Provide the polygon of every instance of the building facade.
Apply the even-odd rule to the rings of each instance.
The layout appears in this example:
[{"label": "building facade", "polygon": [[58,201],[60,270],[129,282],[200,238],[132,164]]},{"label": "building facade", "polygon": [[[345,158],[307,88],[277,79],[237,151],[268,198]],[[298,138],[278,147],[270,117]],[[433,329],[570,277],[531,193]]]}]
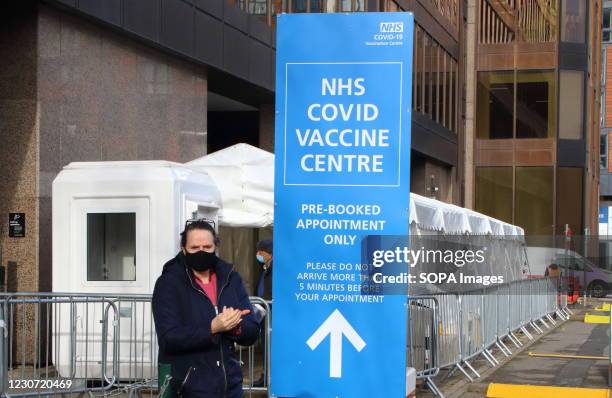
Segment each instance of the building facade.
[{"label": "building facade", "polygon": [[466,81],[466,151],[474,162],[466,163],[465,168],[473,167],[473,173],[466,171],[466,206],[474,205],[475,210],[523,227],[528,235],[563,235],[567,224],[577,234],[597,234],[596,216],[598,207],[599,168],[597,155],[599,151],[598,129],[600,105],[600,40],[601,1],[562,0],[468,0],[468,35],[475,51],[466,53],[468,66]]},{"label": "building facade", "polygon": [[[190,2],[178,0],[114,1],[26,1],[4,2],[0,5],[0,53],[4,61],[0,69],[0,179],[4,188],[0,194],[1,231],[0,238],[0,259],[7,272],[7,288],[11,291],[51,291],[51,201],[51,183],[62,168],[73,161],[162,160],[185,162],[239,142],[245,142],[272,150],[273,124],[274,51],[272,31],[266,23],[221,0]],[[23,238],[10,236],[8,222],[10,213],[25,217]]]},{"label": "building facade", "polygon": [[[8,289],[15,291],[51,290],[51,183],[61,168],[73,161],[137,160],[156,159],[184,162],[241,141],[272,151],[274,139],[275,17],[281,12],[414,12],[415,20],[413,66],[411,191],[467,207],[524,227],[529,235],[561,233],[566,223],[575,231],[596,231],[599,171],[599,75],[601,24],[601,0],[355,0],[26,0],[0,4],[0,53],[6,61],[0,69],[0,180],[5,188],[0,195],[0,253],[2,265],[8,268]],[[8,214],[24,214],[25,238],[8,236]],[[244,230],[244,236],[230,236],[228,240],[257,241],[254,233]],[[247,251],[241,254],[248,264],[254,253]],[[245,268],[247,284],[252,279]]]}]

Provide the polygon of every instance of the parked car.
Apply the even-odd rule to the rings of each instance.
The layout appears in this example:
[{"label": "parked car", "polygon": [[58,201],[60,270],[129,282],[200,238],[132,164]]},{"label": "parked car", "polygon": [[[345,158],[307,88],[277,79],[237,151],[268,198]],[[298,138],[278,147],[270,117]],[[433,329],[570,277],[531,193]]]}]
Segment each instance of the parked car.
[{"label": "parked car", "polygon": [[612,284],[612,271],[601,268],[574,251],[555,248],[541,247],[527,247],[527,256],[529,263],[530,271],[532,276],[544,276],[548,267],[554,263],[561,268],[561,277],[574,279],[578,281],[581,289],[586,289],[587,293],[595,297],[605,297],[610,291]]}]

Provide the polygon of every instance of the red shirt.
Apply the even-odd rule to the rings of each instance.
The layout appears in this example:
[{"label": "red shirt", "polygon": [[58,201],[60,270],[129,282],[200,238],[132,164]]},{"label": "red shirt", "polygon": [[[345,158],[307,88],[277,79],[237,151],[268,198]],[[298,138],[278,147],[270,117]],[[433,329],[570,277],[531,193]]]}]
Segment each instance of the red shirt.
[{"label": "red shirt", "polygon": [[209,279],[208,283],[204,283],[198,276],[194,274],[194,278],[199,287],[204,291],[215,307],[217,306],[217,280],[215,272],[209,272]]},{"label": "red shirt", "polygon": [[[217,278],[215,272],[209,272],[209,283],[204,283],[198,276],[194,274],[195,281],[198,285],[206,294],[212,302],[213,306],[217,307]],[[240,325],[236,326],[231,332],[231,333],[236,336],[241,334],[241,329]]]}]

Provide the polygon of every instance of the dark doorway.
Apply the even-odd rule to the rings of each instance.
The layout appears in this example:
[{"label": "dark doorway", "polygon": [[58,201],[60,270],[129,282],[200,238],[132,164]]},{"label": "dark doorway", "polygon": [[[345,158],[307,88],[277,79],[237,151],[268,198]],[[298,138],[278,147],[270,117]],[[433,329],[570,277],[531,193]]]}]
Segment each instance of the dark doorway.
[{"label": "dark doorway", "polygon": [[254,146],[258,146],[259,127],[259,112],[256,111],[252,112],[208,112],[208,139],[207,152],[211,153],[238,143],[246,143]]},{"label": "dark doorway", "polygon": [[208,115],[207,123],[208,127],[207,142],[207,152],[211,153],[228,147],[238,143],[246,143],[257,147],[259,143],[259,109],[238,102],[211,92],[209,92]]}]

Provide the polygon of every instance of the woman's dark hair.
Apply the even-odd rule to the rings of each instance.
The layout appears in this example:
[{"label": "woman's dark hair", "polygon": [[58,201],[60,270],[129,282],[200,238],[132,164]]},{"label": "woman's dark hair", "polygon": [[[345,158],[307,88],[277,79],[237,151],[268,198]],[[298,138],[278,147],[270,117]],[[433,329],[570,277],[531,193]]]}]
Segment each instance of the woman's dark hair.
[{"label": "woman's dark hair", "polygon": [[186,245],[187,237],[187,232],[194,230],[204,230],[208,231],[212,234],[215,246],[217,246],[221,243],[212,224],[205,220],[188,220],[185,225],[184,231],[180,233],[181,239],[181,246],[183,249]]}]

